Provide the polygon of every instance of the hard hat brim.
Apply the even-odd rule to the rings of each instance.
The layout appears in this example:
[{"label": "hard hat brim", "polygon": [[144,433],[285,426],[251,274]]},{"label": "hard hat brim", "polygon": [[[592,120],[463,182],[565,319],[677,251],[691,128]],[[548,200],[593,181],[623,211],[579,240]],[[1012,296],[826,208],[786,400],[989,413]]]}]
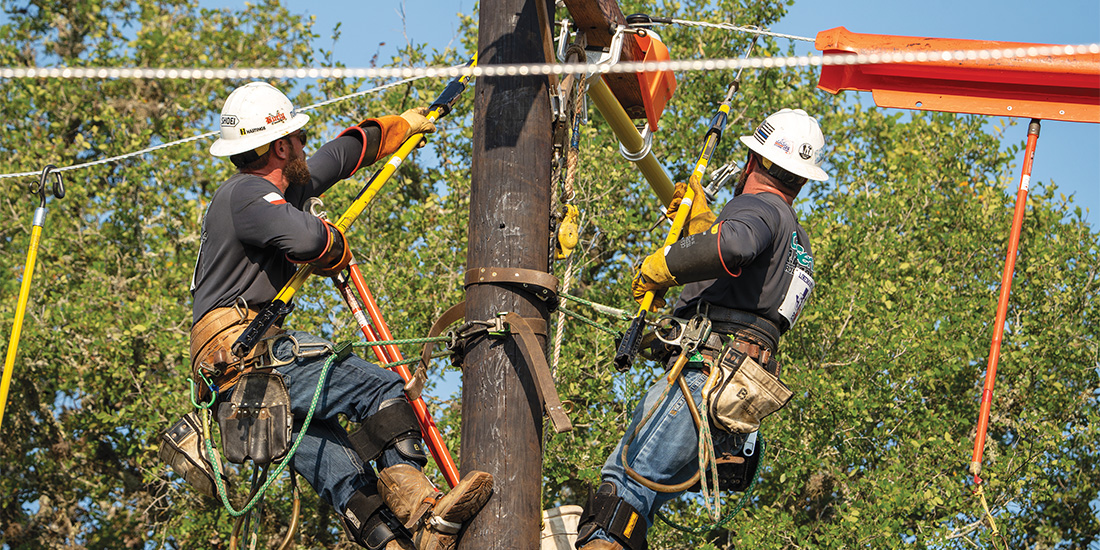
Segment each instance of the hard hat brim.
[{"label": "hard hat brim", "polygon": [[210,154],[217,157],[227,157],[250,151],[265,144],[275,141],[303,127],[309,122],[310,118],[307,114],[298,113],[290,119],[286,125],[281,125],[277,131],[260,132],[253,135],[231,140],[221,137],[212,144],[209,149]]}]

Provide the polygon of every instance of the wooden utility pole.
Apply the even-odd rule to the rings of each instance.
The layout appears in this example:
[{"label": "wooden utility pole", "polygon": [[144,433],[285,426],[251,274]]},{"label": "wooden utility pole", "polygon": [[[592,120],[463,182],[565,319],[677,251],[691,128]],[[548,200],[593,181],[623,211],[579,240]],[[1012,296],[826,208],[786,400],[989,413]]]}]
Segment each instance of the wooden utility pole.
[{"label": "wooden utility pole", "polygon": [[[467,270],[496,267],[548,271],[552,140],[552,124],[547,77],[478,77],[475,87],[472,172]],[[495,492],[486,506],[469,525],[460,543],[460,549],[536,550],[540,544],[543,414],[529,366],[524,360],[516,340],[508,337],[479,336],[467,342],[463,381],[461,471],[484,470],[495,476]],[[482,0],[478,30],[479,64],[543,63],[542,32],[535,3],[522,0]],[[466,321],[493,320],[499,313],[514,312],[526,318],[547,320],[549,315],[544,303],[518,288],[502,284],[477,284],[467,287]],[[542,0],[553,14],[552,0]],[[538,341],[545,349],[545,334]]]}]

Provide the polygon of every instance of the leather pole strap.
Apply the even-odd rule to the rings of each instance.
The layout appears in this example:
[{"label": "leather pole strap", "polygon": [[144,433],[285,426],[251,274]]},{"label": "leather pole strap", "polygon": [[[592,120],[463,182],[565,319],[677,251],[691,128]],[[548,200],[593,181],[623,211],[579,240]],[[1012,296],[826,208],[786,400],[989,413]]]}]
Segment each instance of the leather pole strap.
[{"label": "leather pole strap", "polygon": [[[546,359],[544,349],[537,340],[537,334],[547,335],[546,321],[540,318],[525,318],[515,313],[505,313],[503,320],[515,336],[521,352],[525,358],[544,412],[549,417],[556,433],[572,431],[572,424],[564,410]],[[557,300],[557,279],[551,274],[539,271],[517,268],[477,268],[466,271],[465,287],[477,284],[507,284],[517,286],[543,301]],[[465,317],[465,302],[460,302],[446,311],[431,327],[428,338],[438,337],[448,326]],[[435,343],[428,342],[424,346],[416,376],[426,377],[426,373]]]},{"label": "leather pole strap", "polygon": [[[542,348],[538,343],[537,334],[546,335],[546,323],[541,319],[526,319],[515,313],[506,313],[503,320],[512,332],[516,335],[520,350],[529,366],[539,399],[544,411],[551,421],[556,432],[561,433],[573,430],[571,422],[564,410]],[[443,313],[430,329],[428,338],[439,336],[448,326],[465,317],[465,302],[460,302]],[[435,342],[426,342],[423,348],[420,363],[414,378],[425,379],[431,355],[434,350]],[[405,387],[407,391],[423,387],[423,383],[415,384],[411,383]]]},{"label": "leather pole strap", "polygon": [[556,300],[558,283],[557,278],[548,273],[534,270],[515,268],[504,268],[487,267],[467,270],[464,281],[466,287],[476,284],[482,284],[501,283],[515,285],[532,294],[541,301]]},{"label": "leather pole strap", "polygon": [[557,433],[564,433],[572,430],[571,421],[563,409],[555,384],[545,357],[545,351],[539,344],[531,327],[525,319],[516,313],[510,312],[505,314],[504,320],[509,326],[513,333],[519,336],[517,341],[530,369],[530,373],[535,382],[536,390],[545,412],[549,417],[554,428]]},{"label": "leather pole strap", "polygon": [[[434,351],[435,342],[426,342],[423,346],[420,362],[410,381],[405,385],[405,391],[411,401],[419,397],[426,382],[431,356]],[[440,335],[448,326],[465,317],[465,301],[462,301],[446,310],[432,325],[427,337],[434,338]]]}]

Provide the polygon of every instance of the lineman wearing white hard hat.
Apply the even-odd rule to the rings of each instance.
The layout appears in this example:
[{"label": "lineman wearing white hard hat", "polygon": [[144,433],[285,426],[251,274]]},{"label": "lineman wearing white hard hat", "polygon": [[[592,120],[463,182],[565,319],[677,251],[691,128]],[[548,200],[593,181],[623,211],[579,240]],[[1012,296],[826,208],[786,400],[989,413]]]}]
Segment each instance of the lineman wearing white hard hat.
[{"label": "lineman wearing white hard hat", "polygon": [[[229,348],[254,315],[274,298],[295,272],[295,263],[312,263],[315,272],[330,277],[342,271],[351,259],[347,243],[338,228],[302,209],[307,202],[359,169],[393,153],[408,137],[435,130],[422,108],[366,120],[350,128],[306,158],[308,115],[298,112],[286,95],[267,83],[254,82],[234,90],[225,101],[220,118],[221,137],[209,148],[212,155],[229,158],[239,171],[217,189],[204,216],[200,248],[191,288],[194,299],[191,345],[193,379],[202,381],[199,398],[215,395],[219,417],[243,400],[255,400],[253,380],[285,383],[295,439],[310,408],[327,354],[308,354],[302,350],[331,348],[331,343],[308,333],[274,328],[249,356],[237,362]],[[352,355],[332,365],[311,421],[292,459],[292,467],[339,513],[352,540],[369,549],[453,548],[460,528],[485,504],[493,487],[490,474],[472,471],[446,496],[420,472],[427,461],[416,418],[404,395],[401,376]],[[240,437],[246,447],[238,453],[258,461],[271,437],[254,432],[267,424],[259,423]],[[338,421],[340,414],[361,427],[349,435]],[[250,372],[272,372],[274,378],[248,377]],[[233,453],[222,426],[227,458]]]},{"label": "lineman wearing white hard hat", "polygon": [[[656,511],[668,501],[699,485],[699,430],[685,405],[698,409],[706,394],[708,421],[718,455],[720,485],[727,490],[745,490],[756,472],[755,433],[762,418],[784,406],[791,393],[779,380],[779,365],[775,358],[780,336],[794,325],[813,287],[813,258],[807,233],[797,221],[792,202],[807,181],[828,179],[821,167],[824,138],[816,120],[800,109],[784,109],[766,118],[752,135],[739,138],[750,150],[733,197],[716,217],[708,207],[702,187],[696,186],[684,238],[646,257],[632,283],[633,296],[640,302],[648,290],[662,293],[672,286],[685,285],[673,314],[702,339],[694,351],[657,342],[650,353],[672,365],[682,352],[691,354],[681,375],[693,396],[690,405],[675,382],[670,389],[665,376],[649,390],[635,412],[623,438],[604,464],[600,487],[589,499],[580,523],[577,547],[586,550],[643,550]],[[683,200],[687,185],[678,183],[668,214],[671,219]],[[664,306],[664,299],[658,299],[654,309]]]}]

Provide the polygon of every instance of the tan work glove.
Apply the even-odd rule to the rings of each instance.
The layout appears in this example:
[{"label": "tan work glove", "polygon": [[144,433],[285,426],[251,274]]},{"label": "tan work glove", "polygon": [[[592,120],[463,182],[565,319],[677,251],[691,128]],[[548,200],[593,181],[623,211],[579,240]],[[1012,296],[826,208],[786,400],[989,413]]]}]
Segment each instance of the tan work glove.
[{"label": "tan work glove", "polygon": [[[381,131],[381,137],[375,162],[395,152],[408,138],[418,134],[431,133],[436,130],[435,125],[424,116],[430,111],[425,107],[418,107],[406,111],[400,115],[388,115],[364,120],[359,125],[364,128],[369,124],[377,125]],[[426,142],[422,139],[417,142],[419,147],[424,146]]]},{"label": "tan work glove", "polygon": [[648,256],[643,261],[632,281],[632,290],[633,298],[641,305],[647,292],[655,291],[654,299],[649,311],[655,311],[665,306],[664,294],[666,289],[679,284],[670,273],[665,258],[666,246]]},{"label": "tan work glove", "polygon": [[[707,199],[700,183],[696,183],[692,187],[694,193],[686,225],[687,235],[693,235],[705,232],[713,225],[717,216],[710,210]],[[684,182],[678,182],[675,187],[673,197],[666,211],[666,216],[673,220],[682,202],[683,197],[689,185]]]},{"label": "tan work glove", "polygon": [[430,111],[428,107],[417,107],[404,111],[399,117],[405,120],[409,127],[405,135],[405,140],[416,134],[431,133],[437,131],[434,123],[428,120],[426,116]]}]

